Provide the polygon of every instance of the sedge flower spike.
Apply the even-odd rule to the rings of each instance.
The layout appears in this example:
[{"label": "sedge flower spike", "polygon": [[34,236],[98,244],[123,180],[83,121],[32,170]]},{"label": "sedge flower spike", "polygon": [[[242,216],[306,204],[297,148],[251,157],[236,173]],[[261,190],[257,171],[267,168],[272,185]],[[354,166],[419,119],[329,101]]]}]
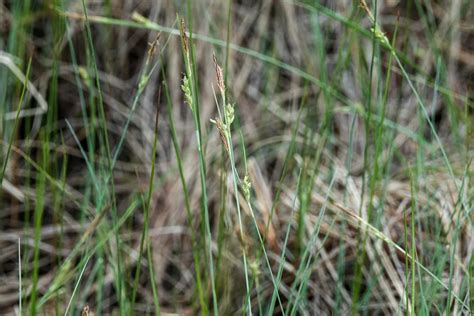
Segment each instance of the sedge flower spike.
[{"label": "sedge flower spike", "polygon": [[185,97],[185,101],[189,106],[192,111],[193,109],[193,101],[191,91],[190,82],[187,76],[188,75],[184,75],[183,80],[181,87]]}]

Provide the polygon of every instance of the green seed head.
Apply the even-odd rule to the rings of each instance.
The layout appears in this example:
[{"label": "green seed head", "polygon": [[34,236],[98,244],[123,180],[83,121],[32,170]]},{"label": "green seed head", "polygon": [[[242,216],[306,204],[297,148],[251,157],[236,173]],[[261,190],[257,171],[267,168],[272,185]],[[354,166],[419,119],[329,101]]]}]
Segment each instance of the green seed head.
[{"label": "green seed head", "polygon": [[185,101],[189,106],[192,111],[193,109],[193,104],[191,91],[189,79],[188,79],[187,75],[184,75],[183,80],[181,87],[185,97]]}]

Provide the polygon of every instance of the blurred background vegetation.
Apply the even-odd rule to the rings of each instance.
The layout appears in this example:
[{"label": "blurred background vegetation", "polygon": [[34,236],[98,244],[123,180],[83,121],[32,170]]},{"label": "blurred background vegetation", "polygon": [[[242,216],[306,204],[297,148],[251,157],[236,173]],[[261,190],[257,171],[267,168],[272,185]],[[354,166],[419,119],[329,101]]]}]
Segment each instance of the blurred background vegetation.
[{"label": "blurred background vegetation", "polygon": [[306,0],[149,1],[127,0],[4,0],[0,2],[0,184],[0,313],[15,315],[156,315],[208,315],[259,314],[271,315],[440,314],[469,315],[474,311],[473,208],[473,160],[474,6],[471,0],[310,1]]}]

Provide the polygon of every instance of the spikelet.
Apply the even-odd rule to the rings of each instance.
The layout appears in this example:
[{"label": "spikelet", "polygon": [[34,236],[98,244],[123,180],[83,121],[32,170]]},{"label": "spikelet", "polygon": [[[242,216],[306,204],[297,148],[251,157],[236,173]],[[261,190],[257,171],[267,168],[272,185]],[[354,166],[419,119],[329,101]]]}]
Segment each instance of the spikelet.
[{"label": "spikelet", "polygon": [[360,0],[359,4],[360,6],[367,14],[372,21],[374,20],[374,18],[365,0]]},{"label": "spikelet", "polygon": [[161,33],[158,33],[154,41],[150,43],[148,43],[149,48],[147,52],[146,66],[147,65],[148,65],[152,58],[156,53],[157,48],[159,43],[159,40]]},{"label": "spikelet", "polygon": [[224,94],[225,92],[225,86],[224,82],[223,71],[222,69],[217,62],[217,60],[215,55],[213,52],[213,60],[215,68],[217,80],[217,84],[221,94]]},{"label": "spikelet", "polygon": [[227,126],[230,130],[230,126],[233,122],[235,117],[234,112],[234,105],[229,103],[229,104],[226,105],[224,110],[225,114],[225,121],[227,125]]},{"label": "spikelet", "polygon": [[222,142],[227,153],[228,151],[229,153],[229,147],[227,139],[228,135],[228,130],[225,124],[218,118],[214,119],[211,119],[210,122],[214,124],[216,127],[218,131]]},{"label": "spikelet", "polygon": [[193,110],[193,102],[190,84],[190,82],[187,76],[188,75],[184,75],[183,80],[181,87],[185,97],[185,102],[187,103],[191,110]]},{"label": "spikelet", "polygon": [[189,46],[188,39],[186,33],[186,29],[184,20],[181,16],[180,21],[180,33],[182,41],[183,48],[186,55],[188,56],[189,54]]},{"label": "spikelet", "polygon": [[251,183],[248,174],[246,174],[241,184],[242,190],[244,194],[246,200],[249,201],[251,193],[250,195]]},{"label": "spikelet", "polygon": [[[375,26],[370,29],[370,31],[374,34],[375,38],[383,44],[389,44],[389,41],[385,34],[383,33],[379,27],[380,26]],[[375,19],[367,4],[365,0],[360,0],[359,4],[361,8],[365,11],[369,18],[372,22],[375,22]]]},{"label": "spikelet", "polygon": [[90,309],[88,304],[86,304],[82,310],[81,315],[82,316],[91,316],[91,314]]}]

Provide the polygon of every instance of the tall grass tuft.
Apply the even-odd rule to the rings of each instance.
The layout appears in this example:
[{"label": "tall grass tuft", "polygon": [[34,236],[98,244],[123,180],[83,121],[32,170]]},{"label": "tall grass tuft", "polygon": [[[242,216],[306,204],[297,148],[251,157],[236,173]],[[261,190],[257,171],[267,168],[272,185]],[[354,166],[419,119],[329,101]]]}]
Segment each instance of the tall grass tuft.
[{"label": "tall grass tuft", "polygon": [[31,315],[349,315],[471,315],[474,309],[473,208],[472,172],[473,116],[472,1],[305,1],[192,1],[56,0],[44,2],[26,0],[2,2],[0,18],[0,221],[0,314]]}]

